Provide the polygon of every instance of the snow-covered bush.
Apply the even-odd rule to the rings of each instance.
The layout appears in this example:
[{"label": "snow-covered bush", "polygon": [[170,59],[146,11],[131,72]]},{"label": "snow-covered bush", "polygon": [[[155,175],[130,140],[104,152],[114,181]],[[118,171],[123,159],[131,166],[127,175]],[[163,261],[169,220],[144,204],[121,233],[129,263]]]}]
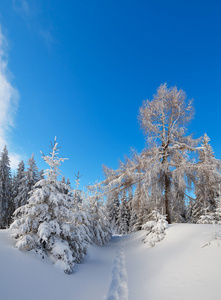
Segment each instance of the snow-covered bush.
[{"label": "snow-covered bush", "polygon": [[215,218],[217,222],[217,224],[221,225],[221,197],[219,196],[216,200],[216,205]]},{"label": "snow-covered bush", "polygon": [[221,242],[221,232],[219,229],[218,231],[216,225],[215,221],[212,222],[213,226],[213,235],[212,233],[209,237],[208,243],[207,241],[202,247],[203,248],[210,245],[214,244],[219,246],[220,248]]},{"label": "snow-covered bush", "polygon": [[157,242],[159,242],[164,239],[164,238],[166,234],[165,230],[168,228],[168,222],[166,221],[166,217],[160,214],[158,211],[154,210],[153,210],[149,216],[150,221],[149,221],[143,225],[142,224],[142,229],[148,232],[147,233],[147,234],[143,240],[143,242],[148,244],[149,246],[154,247]]},{"label": "snow-covered bush", "polygon": [[14,221],[10,227],[13,233],[13,237],[17,239],[16,247],[20,249],[32,250],[38,253],[43,257],[46,256],[50,259],[66,273],[68,274],[72,272],[75,263],[81,261],[86,251],[87,244],[84,238],[84,231],[81,224],[76,223],[78,217],[77,212],[74,215],[71,209],[72,203],[69,193],[64,191],[70,191],[70,186],[62,182],[57,179],[59,172],[58,168],[65,159],[57,157],[58,151],[57,143],[55,138],[54,145],[50,145],[52,150],[49,156],[43,156],[43,158],[50,167],[50,169],[45,170],[46,179],[43,179],[37,182],[34,189],[29,198],[27,204],[17,209],[14,214]]}]

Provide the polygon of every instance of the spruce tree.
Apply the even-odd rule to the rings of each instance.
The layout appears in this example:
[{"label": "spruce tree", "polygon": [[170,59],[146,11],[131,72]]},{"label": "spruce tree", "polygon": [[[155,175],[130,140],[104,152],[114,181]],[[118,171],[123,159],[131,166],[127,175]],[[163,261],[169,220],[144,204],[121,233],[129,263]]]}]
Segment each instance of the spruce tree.
[{"label": "spruce tree", "polygon": [[1,154],[0,165],[0,228],[6,228],[10,225],[11,221],[11,218],[14,208],[11,192],[11,176],[10,161],[9,159],[7,147],[5,146]]},{"label": "spruce tree", "polygon": [[164,238],[166,234],[166,230],[168,227],[168,222],[166,221],[166,217],[160,214],[159,211],[155,210],[154,210],[149,214],[148,219],[151,221],[149,221],[142,226],[142,230],[143,229],[148,232],[147,233],[146,237],[143,240],[145,244],[146,242],[149,246],[154,247],[157,242],[159,242],[164,239]]},{"label": "spruce tree", "polygon": [[92,195],[88,197],[89,207],[90,228],[90,230],[92,234],[92,238],[91,239],[94,244],[102,246],[103,245],[109,242],[110,239],[112,234],[111,225],[109,221],[108,214],[105,208],[101,194],[96,190],[95,190]]},{"label": "spruce tree", "polygon": [[118,219],[119,233],[122,234],[127,234],[129,230],[129,217],[127,203],[126,195],[126,191],[124,190],[123,190],[121,199],[121,203],[119,207],[119,215]]},{"label": "spruce tree", "polygon": [[195,190],[196,200],[201,203],[204,209],[208,213],[214,213],[216,209],[216,200],[219,194],[220,184],[221,178],[220,171],[221,167],[220,160],[216,159],[212,148],[210,144],[210,140],[207,134],[204,135],[202,142],[202,149],[199,154],[199,167],[197,170],[197,177],[195,183]]},{"label": "spruce tree", "polygon": [[27,178],[26,179],[25,165],[23,161],[23,159],[19,164],[18,166],[16,178],[16,185],[17,189],[15,198],[14,199],[15,207],[16,209],[21,206],[26,204],[27,203],[28,195]]},{"label": "spruce tree", "polygon": [[115,190],[113,191],[107,195],[106,208],[106,209],[108,216],[112,229],[113,232],[118,233],[119,231],[118,225],[119,209],[119,204],[120,206],[119,199],[119,194],[117,190]]},{"label": "spruce tree", "polygon": [[[40,178],[40,174],[34,158],[34,152],[29,160],[27,164],[28,166],[26,173],[27,183],[27,188],[28,192],[31,192],[36,183],[38,182]],[[41,175],[42,177],[42,174]]]},{"label": "spruce tree", "polygon": [[71,273],[75,264],[83,256],[82,253],[77,253],[78,249],[81,249],[84,242],[80,236],[78,228],[75,223],[75,217],[71,210],[71,203],[69,195],[63,191],[70,188],[66,184],[59,181],[57,177],[60,173],[58,168],[64,160],[63,158],[58,158],[58,148],[56,140],[51,146],[51,151],[49,156],[42,155],[44,160],[49,166],[49,169],[46,169],[44,175],[47,177],[37,182],[36,187],[30,195],[27,204],[17,209],[14,214],[15,219],[11,227],[14,233],[13,236],[18,239],[16,245],[19,249],[34,250],[39,253],[42,257],[46,256],[67,273]]}]

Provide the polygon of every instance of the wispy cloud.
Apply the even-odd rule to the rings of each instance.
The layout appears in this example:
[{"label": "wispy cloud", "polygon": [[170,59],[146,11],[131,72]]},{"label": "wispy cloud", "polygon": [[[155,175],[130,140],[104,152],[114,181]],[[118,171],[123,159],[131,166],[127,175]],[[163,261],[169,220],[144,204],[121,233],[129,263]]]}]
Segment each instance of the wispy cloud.
[{"label": "wispy cloud", "polygon": [[54,41],[53,37],[51,33],[51,30],[47,29],[41,29],[39,32],[39,33],[49,51],[51,49],[51,45],[52,45]]},{"label": "wispy cloud", "polygon": [[14,10],[24,18],[26,18],[30,16],[31,14],[31,10],[29,5],[27,1],[25,0],[13,0],[12,3],[13,1],[13,6]]},{"label": "wispy cloud", "polygon": [[42,25],[40,19],[42,14],[42,10],[39,6],[37,1],[33,0],[28,2],[27,0],[12,0],[13,4],[13,8],[15,12],[21,16],[24,20],[26,24],[30,31],[36,33],[41,39],[49,50],[54,41],[52,34],[52,27],[48,19],[47,20],[45,24],[48,24],[43,26]]},{"label": "wispy cloud", "polygon": [[[0,152],[6,144],[10,148],[9,142],[7,137],[10,130],[14,125],[15,115],[17,110],[18,104],[18,96],[19,98],[18,92],[12,85],[10,81],[10,72],[8,68],[7,60],[8,46],[7,41],[2,32],[1,25],[0,28]],[[11,162],[11,166],[14,170],[16,168],[20,158],[19,154],[15,153],[11,153],[10,158]]]}]

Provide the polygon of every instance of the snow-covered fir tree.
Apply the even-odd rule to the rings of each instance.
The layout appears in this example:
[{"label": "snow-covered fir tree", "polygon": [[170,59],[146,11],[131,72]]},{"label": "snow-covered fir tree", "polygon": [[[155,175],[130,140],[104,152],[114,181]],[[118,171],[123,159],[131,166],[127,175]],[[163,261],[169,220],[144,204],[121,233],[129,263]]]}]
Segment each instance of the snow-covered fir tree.
[{"label": "snow-covered fir tree", "polygon": [[11,176],[10,161],[9,159],[7,147],[5,146],[1,154],[0,163],[0,228],[6,228],[10,225],[11,221],[11,217],[14,210],[14,208],[11,191]]},{"label": "snow-covered fir tree", "polygon": [[216,200],[216,205],[215,218],[216,222],[221,225],[221,196],[220,193]]},{"label": "snow-covered fir tree", "polygon": [[131,210],[130,216],[129,227],[129,233],[136,232],[137,230],[135,225],[137,224],[137,218],[138,220],[137,215],[137,214],[136,210]]},{"label": "snow-covered fir tree", "polygon": [[[34,158],[34,152],[31,157],[28,161],[27,163],[28,167],[26,173],[27,186],[28,192],[31,192],[36,183],[41,179],[39,171]],[[41,175],[42,177],[42,174]]]},{"label": "snow-covered fir tree", "polygon": [[215,222],[215,217],[214,213],[209,212],[205,211],[203,215],[202,214],[197,222],[197,224],[213,224],[214,220]]},{"label": "snow-covered fir tree", "polygon": [[62,192],[70,187],[58,180],[59,171],[59,167],[64,158],[60,158],[57,156],[58,152],[58,148],[56,140],[51,146],[51,151],[49,156],[42,155],[44,160],[49,166],[49,169],[46,169],[44,174],[46,178],[39,181],[29,198],[27,204],[17,209],[14,214],[14,221],[11,227],[14,237],[18,240],[15,246],[20,249],[33,250],[42,255],[42,257],[46,256],[50,259],[66,273],[71,273],[76,262],[82,257],[82,253],[79,254],[76,250],[83,241],[79,235],[78,229],[75,225],[75,218],[71,210],[71,202],[68,194]]},{"label": "snow-covered fir tree", "polygon": [[216,207],[216,200],[219,194],[221,176],[220,172],[221,168],[220,160],[216,159],[212,148],[210,144],[210,140],[207,134],[204,135],[202,142],[202,148],[199,154],[199,166],[197,170],[197,175],[195,183],[195,189],[196,201],[200,202],[203,207],[204,212],[211,213],[215,213]]},{"label": "snow-covered fir tree", "polygon": [[188,217],[187,221],[191,223],[197,223],[200,219],[200,217],[203,213],[203,207],[202,203],[199,203],[201,202],[194,200],[196,201],[191,201],[189,204],[187,209],[188,213]]},{"label": "snow-covered fir tree", "polygon": [[136,221],[134,225],[133,226],[133,231],[135,232],[139,230],[141,230],[143,224],[146,223],[147,219],[148,214],[149,215],[151,208],[149,205],[151,202],[148,202],[148,194],[147,196],[148,188],[147,190],[145,184],[141,185],[141,183],[139,183],[136,188],[134,195],[133,202],[132,211],[134,211],[133,213],[136,217]]},{"label": "snow-covered fir tree", "polygon": [[148,232],[145,238],[143,240],[145,244],[146,242],[149,246],[154,247],[157,242],[159,242],[164,239],[166,234],[166,230],[168,227],[168,222],[166,221],[166,217],[162,215],[156,210],[155,210],[151,212],[151,213],[148,217],[150,220],[142,226],[142,229]]},{"label": "snow-covered fir tree", "polygon": [[119,207],[118,224],[118,228],[120,234],[127,234],[129,231],[129,219],[128,208],[126,194],[126,190],[124,190],[122,191],[121,202]]},{"label": "snow-covered fir tree", "polygon": [[92,194],[89,196],[87,196],[88,205],[90,218],[90,225],[92,233],[92,242],[97,245],[101,246],[109,242],[110,239],[112,234],[112,230],[110,222],[108,216],[108,214],[105,208],[102,196],[99,191],[95,190],[94,190]]},{"label": "snow-covered fir tree", "polygon": [[17,180],[15,172],[14,172],[13,176],[11,178],[11,196],[14,207],[14,211],[17,207],[16,206],[15,199],[18,193],[18,189]]},{"label": "snow-covered fir tree", "polygon": [[105,205],[109,220],[110,221],[113,232],[117,233],[119,232],[118,227],[119,208],[120,203],[119,202],[119,194],[118,190],[115,190],[110,193],[108,193],[106,203]]},{"label": "snow-covered fir tree", "polygon": [[27,203],[28,195],[29,190],[28,190],[26,177],[25,166],[23,159],[19,164],[17,170],[17,174],[15,178],[16,184],[16,194],[14,197],[15,209],[16,209],[21,206],[26,204]]}]

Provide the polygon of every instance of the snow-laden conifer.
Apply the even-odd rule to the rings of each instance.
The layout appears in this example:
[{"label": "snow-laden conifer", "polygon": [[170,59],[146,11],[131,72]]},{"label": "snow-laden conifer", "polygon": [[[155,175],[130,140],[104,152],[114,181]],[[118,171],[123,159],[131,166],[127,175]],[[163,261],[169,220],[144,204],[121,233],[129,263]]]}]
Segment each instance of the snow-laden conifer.
[{"label": "snow-laden conifer", "polygon": [[195,190],[196,200],[201,203],[203,209],[210,213],[214,213],[216,209],[216,200],[220,192],[220,188],[221,174],[220,175],[221,165],[220,160],[216,159],[212,148],[210,144],[210,139],[207,134],[204,134],[202,142],[202,148],[199,154],[199,166],[197,170],[195,185]]},{"label": "snow-laden conifer", "polygon": [[129,230],[129,217],[127,203],[126,195],[126,191],[124,190],[123,190],[121,199],[121,203],[119,207],[118,224],[118,228],[120,234],[127,234]]},{"label": "snow-laden conifer", "polygon": [[151,212],[151,213],[149,216],[150,221],[149,221],[142,226],[142,230],[143,229],[148,232],[147,233],[146,237],[143,240],[145,244],[146,242],[149,246],[154,247],[157,242],[159,242],[164,239],[164,238],[166,234],[166,230],[168,227],[168,222],[166,221],[166,217],[160,214],[158,211],[155,210]]},{"label": "snow-laden conifer", "polygon": [[113,232],[117,233],[119,232],[118,227],[119,208],[120,203],[119,202],[119,194],[117,190],[114,190],[114,191],[108,194],[107,196],[107,200],[105,205],[108,216],[112,229]]},{"label": "snow-laden conifer", "polygon": [[220,226],[221,224],[221,195],[219,195],[216,200],[216,206],[215,217],[216,221]]},{"label": "snow-laden conifer", "polygon": [[191,213],[189,221],[192,223],[197,223],[200,219],[200,218],[203,214],[203,206],[201,202],[197,201],[194,202],[189,204],[192,206],[191,211]]},{"label": "snow-laden conifer", "polygon": [[104,203],[102,196],[99,192],[99,191],[95,190],[91,195],[87,196],[88,206],[88,212],[90,220],[90,230],[92,234],[92,243],[96,244],[101,246],[109,242],[110,238],[111,238],[112,232],[111,225],[109,221],[108,214],[105,208]]},{"label": "snow-laden conifer", "polygon": [[19,163],[17,170],[17,174],[15,178],[16,182],[16,189],[17,187],[16,195],[14,198],[15,207],[16,209],[21,206],[25,205],[27,202],[28,196],[28,192],[27,179],[25,170],[25,166],[23,160]]},{"label": "snow-laden conifer", "polygon": [[200,216],[199,221],[198,219],[197,224],[213,224],[214,220],[214,215],[211,213],[207,213],[205,214]]},{"label": "snow-laden conifer", "polygon": [[75,219],[71,210],[71,203],[69,195],[63,191],[70,188],[66,184],[58,180],[59,167],[64,158],[58,158],[58,148],[56,138],[54,143],[51,147],[50,155],[47,156],[43,155],[44,161],[49,165],[49,169],[45,170],[44,174],[46,178],[41,180],[36,183],[35,188],[29,198],[27,204],[17,209],[14,214],[15,219],[10,229],[13,231],[13,235],[17,240],[16,247],[20,249],[33,250],[49,258],[66,273],[71,273],[75,263],[79,261],[79,255],[78,248],[82,241],[80,234],[74,223]]},{"label": "snow-laden conifer", "polygon": [[9,159],[7,147],[5,146],[1,154],[0,165],[0,229],[2,228],[6,228],[10,225],[11,221],[11,216],[14,210],[14,207],[12,199],[11,190],[11,176],[10,161]]},{"label": "snow-laden conifer", "polygon": [[40,174],[34,158],[34,152],[30,158],[27,163],[28,167],[26,173],[26,183],[28,191],[29,192],[33,190],[33,188],[37,182],[41,179],[42,174],[42,172],[40,176]]},{"label": "snow-laden conifer", "polygon": [[137,231],[136,229],[137,219],[137,215],[136,210],[132,210],[130,215],[129,228],[129,233],[132,233]]}]

